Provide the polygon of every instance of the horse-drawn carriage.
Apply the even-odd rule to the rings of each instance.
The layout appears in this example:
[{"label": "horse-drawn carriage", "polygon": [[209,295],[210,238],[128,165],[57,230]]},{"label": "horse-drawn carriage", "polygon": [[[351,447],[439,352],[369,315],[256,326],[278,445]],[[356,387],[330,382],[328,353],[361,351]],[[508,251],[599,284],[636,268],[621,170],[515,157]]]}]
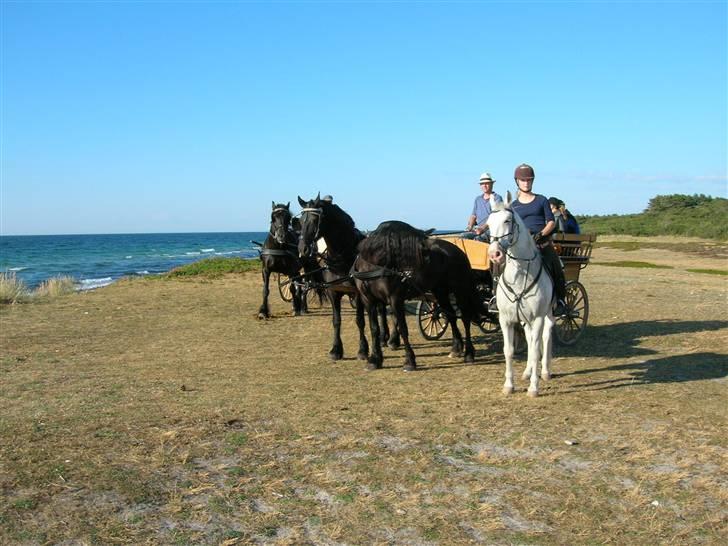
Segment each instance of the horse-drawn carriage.
[{"label": "horse-drawn carriage", "polygon": [[[566,301],[567,313],[556,318],[554,329],[557,341],[563,345],[571,345],[575,343],[586,328],[589,312],[589,301],[585,287],[579,281],[580,271],[588,265],[596,235],[590,234],[583,235],[559,233],[554,236],[554,246],[564,266],[564,273],[566,280]],[[459,247],[467,256],[474,274],[477,293],[484,308],[493,296],[492,281],[488,256],[488,243],[468,239],[464,239],[451,235],[439,236]],[[435,340],[441,338],[447,329],[448,323],[442,315],[441,310],[432,297],[425,297],[418,302],[416,307],[417,325],[423,337],[428,340]],[[492,313],[476,323],[485,334],[495,332],[499,329],[498,320]]]}]

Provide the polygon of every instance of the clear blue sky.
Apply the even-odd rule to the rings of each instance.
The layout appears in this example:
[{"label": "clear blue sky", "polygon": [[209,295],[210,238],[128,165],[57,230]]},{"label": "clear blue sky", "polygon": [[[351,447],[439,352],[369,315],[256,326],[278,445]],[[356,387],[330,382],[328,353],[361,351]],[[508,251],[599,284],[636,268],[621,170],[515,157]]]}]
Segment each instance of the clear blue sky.
[{"label": "clear blue sky", "polygon": [[366,230],[387,219],[400,219],[422,228],[464,228],[482,171],[492,172],[499,193],[513,188],[512,169],[523,161],[535,166],[535,192],[562,197],[573,212],[590,214],[639,212],[655,194],[698,193],[727,197],[727,1],[637,2],[10,2],[1,1],[1,234],[227,231],[267,230],[271,201],[291,201],[329,193]]}]

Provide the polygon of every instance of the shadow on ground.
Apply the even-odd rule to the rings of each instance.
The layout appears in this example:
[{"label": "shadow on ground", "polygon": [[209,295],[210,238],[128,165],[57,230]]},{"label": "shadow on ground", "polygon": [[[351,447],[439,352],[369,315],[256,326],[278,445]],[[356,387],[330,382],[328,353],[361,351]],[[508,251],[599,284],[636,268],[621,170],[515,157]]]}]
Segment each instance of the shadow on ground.
[{"label": "shadow on ground", "polygon": [[728,363],[724,354],[703,352],[691,354],[679,355],[633,363],[602,367],[585,369],[557,375],[562,377],[586,375],[602,372],[628,372],[616,378],[586,383],[577,386],[565,392],[588,390],[600,390],[645,384],[676,383],[694,381],[722,379],[728,377]]},{"label": "shadow on ground", "polygon": [[591,357],[624,358],[657,354],[653,349],[639,346],[640,340],[646,338],[699,332],[704,331],[715,331],[728,328],[728,321],[713,320],[699,321],[656,320],[652,321],[640,321],[594,326],[588,326],[582,337],[574,346],[566,347],[555,345],[555,355],[566,357]]}]

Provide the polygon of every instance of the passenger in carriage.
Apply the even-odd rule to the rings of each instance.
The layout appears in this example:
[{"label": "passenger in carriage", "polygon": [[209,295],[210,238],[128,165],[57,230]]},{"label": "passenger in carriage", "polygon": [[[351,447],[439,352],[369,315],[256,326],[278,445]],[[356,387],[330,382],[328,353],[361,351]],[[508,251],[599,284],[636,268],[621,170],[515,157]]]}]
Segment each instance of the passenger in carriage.
[{"label": "passenger in carriage", "polygon": [[555,232],[559,232],[576,234],[580,234],[580,227],[577,221],[566,207],[563,201],[556,197],[550,197],[548,201],[555,219],[556,227]]},{"label": "passenger in carriage", "polygon": [[546,197],[532,192],[535,175],[533,168],[526,164],[521,164],[515,169],[514,176],[518,190],[517,198],[511,203],[511,209],[519,215],[526,225],[541,253],[543,263],[553,280],[556,303],[553,312],[555,316],[564,315],[567,311],[565,303],[566,292],[565,279],[561,262],[552,244],[551,235],[556,226],[553,214]]},{"label": "passenger in carriage", "polygon": [[472,211],[467,223],[466,232],[462,234],[462,238],[473,239],[481,241],[488,241],[489,237],[488,227],[486,223],[491,211],[490,199],[493,195],[496,201],[502,201],[502,197],[493,191],[493,187],[495,180],[488,172],[481,174],[479,183],[482,193],[475,198]]}]

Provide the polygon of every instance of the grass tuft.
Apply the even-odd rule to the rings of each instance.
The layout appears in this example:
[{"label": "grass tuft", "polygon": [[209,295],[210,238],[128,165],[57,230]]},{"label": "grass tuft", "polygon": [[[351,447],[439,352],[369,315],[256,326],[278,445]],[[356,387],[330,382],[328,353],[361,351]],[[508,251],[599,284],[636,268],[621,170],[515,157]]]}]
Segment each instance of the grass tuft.
[{"label": "grass tuft", "polygon": [[645,268],[666,269],[673,269],[672,266],[653,264],[653,263],[638,261],[630,261],[626,261],[604,262],[594,262],[595,266],[596,265],[615,267]]},{"label": "grass tuft", "polygon": [[724,270],[712,269],[689,268],[686,270],[690,272],[699,273],[717,275],[728,275],[728,271]]},{"label": "grass tuft", "polygon": [[13,304],[26,301],[31,297],[27,287],[23,281],[17,278],[16,274],[11,272],[12,273],[0,273],[0,304]]},{"label": "grass tuft", "polygon": [[72,278],[67,276],[59,276],[43,281],[33,293],[34,297],[56,297],[75,292],[75,286]]}]

